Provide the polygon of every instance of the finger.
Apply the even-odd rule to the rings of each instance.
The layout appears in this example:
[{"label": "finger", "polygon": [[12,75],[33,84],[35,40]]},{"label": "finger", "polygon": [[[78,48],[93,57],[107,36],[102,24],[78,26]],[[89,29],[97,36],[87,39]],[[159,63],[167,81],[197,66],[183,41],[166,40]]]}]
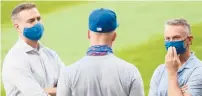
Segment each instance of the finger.
[{"label": "finger", "polygon": [[185,88],[185,86],[182,86],[181,89]]},{"label": "finger", "polygon": [[188,88],[187,84],[186,86],[185,84],[184,89],[187,90]]},{"label": "finger", "polygon": [[170,48],[169,46],[167,53],[165,57],[165,63],[167,67],[167,61],[168,63],[170,56],[169,58],[170,54]]},{"label": "finger", "polygon": [[179,60],[176,50],[176,48],[174,46],[173,49],[174,60],[178,62]]},{"label": "finger", "polygon": [[172,58],[171,57],[172,47],[169,47],[168,52],[168,59]]},{"label": "finger", "polygon": [[188,90],[188,87],[185,87],[184,90]]},{"label": "finger", "polygon": [[181,88],[181,91],[184,91],[184,88]]},{"label": "finger", "polygon": [[185,85],[180,88],[183,89],[187,86]]},{"label": "finger", "polygon": [[180,89],[183,90],[184,90],[184,91],[188,89],[188,87],[184,87]]},{"label": "finger", "polygon": [[185,87],[188,87],[188,85],[185,85]]},{"label": "finger", "polygon": [[167,59],[169,52],[169,47],[168,50],[165,56]]},{"label": "finger", "polygon": [[169,61],[173,61],[173,47],[170,47],[169,56]]},{"label": "finger", "polygon": [[176,57],[178,63],[181,64],[180,58],[180,54],[179,53]]},{"label": "finger", "polygon": [[171,54],[172,59],[174,59],[174,47],[172,47]]},{"label": "finger", "polygon": [[183,88],[188,87],[188,85],[184,85]]},{"label": "finger", "polygon": [[168,54],[166,54],[165,59],[165,63],[168,59]]},{"label": "finger", "polygon": [[186,92],[183,90],[181,90],[182,94],[184,94]]},{"label": "finger", "polygon": [[169,56],[169,47],[168,50],[166,54],[166,60],[168,60]]},{"label": "finger", "polygon": [[182,86],[181,89],[182,91],[186,91],[188,88],[188,86],[186,85]]},{"label": "finger", "polygon": [[182,94],[184,94],[184,92],[185,91],[181,90]]},{"label": "finger", "polygon": [[173,52],[174,56],[174,57],[178,57],[177,56],[176,48],[174,47],[173,46],[173,50],[174,54]]},{"label": "finger", "polygon": [[170,59],[169,58],[170,48],[169,46],[166,56],[166,60]]}]

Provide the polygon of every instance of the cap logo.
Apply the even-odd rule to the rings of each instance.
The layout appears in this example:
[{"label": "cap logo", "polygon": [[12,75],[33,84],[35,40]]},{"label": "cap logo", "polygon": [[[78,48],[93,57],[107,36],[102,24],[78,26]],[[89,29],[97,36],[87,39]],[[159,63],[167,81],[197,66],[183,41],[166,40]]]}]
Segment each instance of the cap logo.
[{"label": "cap logo", "polygon": [[95,29],[98,31],[102,31],[102,28],[99,27]]}]

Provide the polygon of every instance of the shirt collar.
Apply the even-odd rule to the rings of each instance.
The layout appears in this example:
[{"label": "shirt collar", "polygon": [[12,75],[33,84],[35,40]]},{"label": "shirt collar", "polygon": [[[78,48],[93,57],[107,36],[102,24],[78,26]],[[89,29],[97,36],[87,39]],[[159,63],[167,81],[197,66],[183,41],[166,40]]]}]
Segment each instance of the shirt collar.
[{"label": "shirt collar", "polygon": [[195,56],[194,52],[191,52],[191,54],[187,61],[179,68],[178,72],[180,72],[184,70],[185,69],[189,69],[194,67],[194,65],[192,65],[196,63],[191,63],[193,60],[194,59],[197,57]]},{"label": "shirt collar", "polygon": [[24,40],[20,39],[19,38],[18,43],[19,47],[23,49],[23,51],[24,49],[27,54],[27,52],[36,51],[36,52],[43,48],[43,46],[40,42],[39,45],[39,47],[38,48],[34,48],[27,44]]}]

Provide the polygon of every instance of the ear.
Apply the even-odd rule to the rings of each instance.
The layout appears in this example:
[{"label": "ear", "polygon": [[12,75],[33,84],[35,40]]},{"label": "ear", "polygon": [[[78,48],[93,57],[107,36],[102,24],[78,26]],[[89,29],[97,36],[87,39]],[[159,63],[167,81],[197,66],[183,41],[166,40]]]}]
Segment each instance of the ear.
[{"label": "ear", "polygon": [[88,30],[88,39],[90,39],[90,30]]},{"label": "ear", "polygon": [[117,35],[115,31],[113,35],[112,41],[115,41]]},{"label": "ear", "polygon": [[13,25],[15,29],[18,29],[19,27],[19,25],[17,24],[15,24]]},{"label": "ear", "polygon": [[188,38],[189,41],[188,42],[189,45],[192,45],[193,36],[191,34]]}]

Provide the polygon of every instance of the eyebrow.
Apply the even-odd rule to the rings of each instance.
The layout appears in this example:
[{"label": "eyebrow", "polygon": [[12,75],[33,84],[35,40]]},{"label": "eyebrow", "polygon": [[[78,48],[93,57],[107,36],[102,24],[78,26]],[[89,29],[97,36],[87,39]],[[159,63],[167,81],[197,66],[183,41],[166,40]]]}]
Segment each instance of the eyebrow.
[{"label": "eyebrow", "polygon": [[174,35],[176,36],[172,36],[175,37],[182,37],[179,35]]},{"label": "eyebrow", "polygon": [[32,21],[34,21],[36,19],[41,18],[41,16],[36,16],[38,17],[28,19],[27,22]]},{"label": "eyebrow", "polygon": [[165,38],[173,38],[176,37],[174,38],[178,37],[182,37],[180,35],[176,35],[174,36],[165,36]]}]

